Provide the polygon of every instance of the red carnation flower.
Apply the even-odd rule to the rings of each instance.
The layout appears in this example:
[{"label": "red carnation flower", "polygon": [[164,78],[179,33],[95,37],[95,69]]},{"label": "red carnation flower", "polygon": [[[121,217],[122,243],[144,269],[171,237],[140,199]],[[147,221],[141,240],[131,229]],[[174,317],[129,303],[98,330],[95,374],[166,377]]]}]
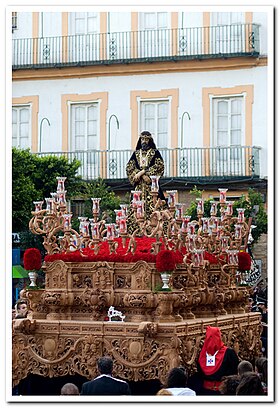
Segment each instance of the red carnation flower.
[{"label": "red carnation flower", "polygon": [[251,266],[251,258],[249,253],[247,252],[239,252],[238,255],[238,268],[241,272],[242,271],[250,270]]},{"label": "red carnation flower", "polygon": [[23,260],[24,264],[24,268],[27,270],[41,270],[42,260],[40,251],[36,248],[28,248],[24,253]]},{"label": "red carnation flower", "polygon": [[156,257],[156,267],[159,272],[172,271],[174,270],[176,266],[176,262],[174,253],[172,251],[168,250],[163,250],[158,253]]}]

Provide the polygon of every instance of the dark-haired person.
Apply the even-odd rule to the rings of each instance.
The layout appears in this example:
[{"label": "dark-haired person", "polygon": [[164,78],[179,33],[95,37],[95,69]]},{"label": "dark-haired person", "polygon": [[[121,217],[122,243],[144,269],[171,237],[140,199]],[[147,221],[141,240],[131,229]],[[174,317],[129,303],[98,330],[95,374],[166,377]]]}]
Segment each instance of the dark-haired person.
[{"label": "dark-haired person", "polygon": [[255,371],[259,376],[261,380],[264,392],[267,396],[267,364],[268,362],[266,357],[260,357],[255,360]]},{"label": "dark-haired person", "polygon": [[15,305],[15,319],[19,319],[26,318],[28,314],[28,303],[27,299],[18,299]]},{"label": "dark-haired person", "polygon": [[100,375],[90,381],[86,382],[82,385],[81,395],[131,395],[131,391],[127,382],[120,379],[115,378],[112,374],[113,370],[113,360],[107,356],[99,358],[97,364]]},{"label": "dark-haired person", "polygon": [[[153,202],[153,198],[151,194],[151,187],[152,183],[151,176],[156,176],[161,177],[164,172],[164,162],[162,157],[154,142],[152,135],[149,131],[143,131],[140,135],[135,149],[126,166],[126,171],[129,181],[132,186],[134,191],[141,191],[141,201],[144,201],[145,205],[145,211],[147,219],[151,213],[151,207]],[[128,232],[132,234],[135,230],[135,223],[130,215],[134,215],[129,212],[128,219]],[[163,205],[165,205],[165,197],[159,185],[158,188],[158,197],[163,201]]]},{"label": "dark-haired person", "polygon": [[244,373],[249,372],[253,372],[254,370],[253,366],[250,362],[246,360],[242,360],[238,365],[237,369],[239,377],[240,375],[241,377]]},{"label": "dark-haired person", "polygon": [[226,346],[223,342],[221,336],[220,328],[208,326],[206,329],[206,334],[203,346],[199,355],[198,364],[198,372],[203,380],[202,389],[198,392],[203,395],[215,395],[220,394],[219,388],[223,377],[237,374],[237,369],[239,362],[238,356],[233,349]]},{"label": "dark-haired person", "polygon": [[247,372],[242,375],[240,379],[240,382],[236,390],[236,395],[265,395],[264,393],[262,384],[260,379],[257,373],[251,372]]},{"label": "dark-haired person", "polygon": [[238,375],[229,375],[231,376],[226,376],[222,378],[222,381],[219,387],[219,390],[222,395],[236,395],[236,389],[240,382],[240,376]]},{"label": "dark-haired person", "polygon": [[186,369],[183,367],[175,367],[169,371],[167,379],[165,389],[172,393],[175,397],[175,395],[194,396],[196,395],[195,391],[187,387],[188,374],[187,373]]}]

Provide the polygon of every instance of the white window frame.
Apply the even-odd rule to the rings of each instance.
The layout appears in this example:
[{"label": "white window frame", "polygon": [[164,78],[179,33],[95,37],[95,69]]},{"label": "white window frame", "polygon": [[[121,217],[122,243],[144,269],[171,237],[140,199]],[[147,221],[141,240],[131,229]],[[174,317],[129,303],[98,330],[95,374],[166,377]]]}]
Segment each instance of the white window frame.
[{"label": "white window frame", "polygon": [[[242,121],[242,125],[241,138],[240,145],[244,145],[245,143],[245,128],[246,112],[245,107],[246,109],[246,93],[239,93],[241,94],[223,95],[210,95],[210,129],[211,135],[210,133],[211,146],[213,147],[217,147],[217,144],[215,143],[216,139],[216,133],[214,127],[214,100],[229,100],[227,101],[237,98],[243,98],[243,102]],[[228,132],[230,132],[231,128],[230,129],[229,127]]]},{"label": "white window frame", "polygon": [[[98,145],[99,145],[97,150],[100,150],[100,104],[101,100],[97,100],[95,101],[80,101],[74,102],[76,101],[70,101],[68,102],[69,116],[69,124],[68,122],[69,128],[69,136],[68,134],[69,141],[70,151],[79,151],[78,149],[74,149],[73,144],[73,138],[72,119],[73,121],[72,114],[72,107],[75,106],[79,105],[84,106],[96,105],[97,107],[97,131]],[[87,147],[86,149],[83,151],[87,151]]]},{"label": "white window frame", "polygon": [[[242,148],[245,144],[245,132],[246,110],[246,93],[239,93],[241,94],[219,95],[210,95],[210,135],[211,147],[216,148],[220,146],[223,150],[215,149],[211,152],[211,162],[212,172],[218,175],[222,175],[224,170],[228,172],[232,175],[244,174],[245,159],[244,156],[245,152]],[[231,137],[230,133],[232,128],[230,126],[227,130],[228,135],[227,139],[228,143],[222,146],[217,144],[217,135],[215,127],[214,111],[214,100],[227,100],[229,104],[234,98],[242,98],[243,105],[241,123],[241,130],[240,143],[236,145],[231,144]],[[228,119],[229,121],[232,115],[228,115]],[[236,149],[229,149],[232,147],[236,147]],[[234,157],[236,153],[239,157]],[[240,147],[240,150],[237,148]]]},{"label": "white window frame", "polygon": [[[28,147],[31,148],[32,138],[32,104],[21,104],[17,105],[13,105],[12,108],[17,110],[19,116],[19,110],[22,109],[29,109],[29,119],[28,138]],[[21,148],[23,148],[22,147],[19,142],[20,142],[19,127],[19,121],[17,121],[17,145],[13,147]]]},{"label": "white window frame", "polygon": [[168,115],[167,122],[168,120],[167,129],[167,146],[158,146],[157,134],[152,134],[155,143],[157,148],[170,148],[171,144],[171,138],[169,137],[171,134],[171,111],[172,99],[173,98],[169,97],[167,98],[149,98],[145,99],[141,98],[137,98],[138,104],[138,116],[139,120],[138,127],[138,134],[140,134],[143,130],[150,131],[149,129],[143,129],[142,126],[143,121],[141,109],[141,105],[144,103],[154,103],[167,102],[168,104]]}]

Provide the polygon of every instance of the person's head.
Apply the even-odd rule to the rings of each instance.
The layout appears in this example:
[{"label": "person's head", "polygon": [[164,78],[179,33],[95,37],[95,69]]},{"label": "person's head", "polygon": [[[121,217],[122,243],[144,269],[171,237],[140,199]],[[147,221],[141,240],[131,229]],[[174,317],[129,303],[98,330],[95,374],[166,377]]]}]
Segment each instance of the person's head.
[{"label": "person's head", "polygon": [[75,384],[71,383],[66,383],[61,389],[61,395],[79,395],[79,390],[77,386]]},{"label": "person's head", "polygon": [[206,329],[206,336],[204,342],[204,350],[210,355],[214,355],[216,351],[221,349],[221,348],[224,344],[222,340],[221,333],[220,329],[217,327],[208,326]]},{"label": "person's head", "polygon": [[156,395],[173,395],[170,391],[164,388],[163,388],[159,390]]},{"label": "person's head", "polygon": [[187,382],[188,378],[186,369],[183,367],[177,367],[175,368],[174,368],[169,371],[166,383],[166,388],[173,388],[175,387],[182,388],[186,387]]},{"label": "person's head", "polygon": [[220,385],[219,390],[222,395],[236,395],[236,391],[237,387],[238,386],[240,381],[240,377],[237,375],[231,375],[222,378],[222,382]]},{"label": "person's head", "polygon": [[267,358],[263,357],[259,357],[261,358],[257,358],[255,362],[255,370],[257,374],[259,374],[261,381],[263,381],[266,385],[267,383]]},{"label": "person's head", "polygon": [[156,149],[156,147],[151,134],[149,131],[144,131],[140,133],[139,139],[136,148],[136,150],[142,149],[143,150],[148,150],[151,148]]},{"label": "person's head", "polygon": [[246,372],[241,376],[239,385],[238,386],[236,390],[236,395],[264,395],[264,393],[261,381],[257,373],[251,372]]},{"label": "person's head", "polygon": [[26,317],[26,316],[28,312],[28,303],[26,299],[19,299],[16,303],[15,308],[16,314],[16,318],[17,316],[22,317]]},{"label": "person's head", "polygon": [[247,372],[252,372],[254,371],[253,366],[249,361],[245,360],[244,360],[240,362],[237,368],[238,374],[240,376]]},{"label": "person's head", "polygon": [[97,363],[99,372],[102,374],[110,374],[111,376],[113,369],[113,361],[110,356],[106,356],[99,358]]}]

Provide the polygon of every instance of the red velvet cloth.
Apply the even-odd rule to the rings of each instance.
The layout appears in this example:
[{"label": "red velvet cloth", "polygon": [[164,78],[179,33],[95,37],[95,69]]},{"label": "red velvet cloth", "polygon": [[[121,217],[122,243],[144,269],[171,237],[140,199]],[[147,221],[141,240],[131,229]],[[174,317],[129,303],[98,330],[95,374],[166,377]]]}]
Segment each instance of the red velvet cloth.
[{"label": "red velvet cloth", "polygon": [[[221,333],[219,328],[215,327],[208,326],[206,330],[206,335],[202,349],[200,353],[198,361],[202,370],[205,375],[211,375],[215,373],[220,367],[223,361],[225,353],[228,347],[223,344],[221,337]],[[217,350],[218,352],[215,357],[215,366],[206,366],[206,352],[212,356],[214,355]]]}]

